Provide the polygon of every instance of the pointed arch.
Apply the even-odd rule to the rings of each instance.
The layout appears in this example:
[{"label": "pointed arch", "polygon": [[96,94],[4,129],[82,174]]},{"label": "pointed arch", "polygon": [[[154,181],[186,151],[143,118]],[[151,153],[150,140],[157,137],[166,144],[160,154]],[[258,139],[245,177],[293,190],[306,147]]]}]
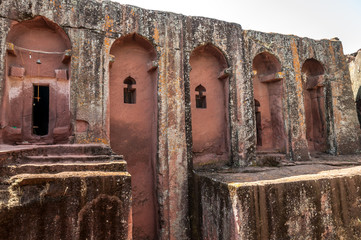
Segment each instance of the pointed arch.
[{"label": "pointed arch", "polygon": [[252,64],[253,71],[257,71],[257,75],[262,76],[272,74],[276,74],[277,72],[281,72],[281,65],[279,60],[272,54],[268,52],[261,52],[254,57]]},{"label": "pointed arch", "polygon": [[190,56],[190,64],[192,69],[190,73],[191,104],[192,124],[193,154],[194,152],[193,164],[196,168],[200,166],[217,164],[220,165],[229,162],[229,128],[228,109],[229,89],[228,76],[223,73],[228,67],[226,59],[223,53],[218,48],[211,44],[206,44],[197,47],[192,52]]},{"label": "pointed arch", "polygon": [[308,142],[308,146],[310,151],[322,152],[326,151],[326,137],[325,108],[324,85],[324,68],[322,64],[317,60],[313,58],[305,60],[302,66],[301,70],[303,79],[304,97],[304,102],[306,125],[306,137]]},{"label": "pointed arch", "polygon": [[158,162],[156,153],[157,151],[157,72],[152,63],[156,58],[156,51],[152,44],[142,36],[136,33],[132,33],[117,39],[113,44],[110,50],[110,54],[114,56],[114,61],[111,65],[109,70],[110,76],[109,93],[110,105],[109,103],[110,121],[110,144],[113,150],[118,154],[123,154],[127,162],[128,170],[132,176],[132,188],[133,206],[132,210],[133,218],[133,237],[136,239],[157,239],[158,224],[158,212],[156,192],[157,191],[156,172]]},{"label": "pointed arch", "polygon": [[257,136],[257,150],[262,150],[282,152],[286,152],[286,136],[284,127],[283,106],[283,77],[281,64],[277,58],[272,54],[268,52],[261,52],[255,56],[252,63],[253,76],[253,83],[255,103],[256,134]]},{"label": "pointed arch", "polygon": [[71,43],[69,38],[63,29],[57,24],[42,16],[38,16],[32,19],[19,22],[15,22],[11,27],[6,39],[7,43],[7,53],[5,56],[6,68],[5,91],[2,106],[3,110],[2,121],[6,126],[3,135],[3,141],[10,143],[21,142],[25,141],[33,143],[43,142],[48,143],[63,143],[68,141],[68,137],[71,135],[70,110],[70,73]]}]

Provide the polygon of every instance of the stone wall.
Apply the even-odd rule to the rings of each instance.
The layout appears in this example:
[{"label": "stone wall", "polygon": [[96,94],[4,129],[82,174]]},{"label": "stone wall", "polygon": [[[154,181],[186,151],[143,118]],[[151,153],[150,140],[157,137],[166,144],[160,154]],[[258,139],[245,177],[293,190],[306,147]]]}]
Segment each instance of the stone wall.
[{"label": "stone wall", "polygon": [[0,158],[0,239],[99,239],[110,238],[127,240],[132,238],[132,210],[131,177],[127,170],[127,165],[122,156],[114,155],[109,146],[97,144],[73,144],[69,145],[33,146],[1,146]]},{"label": "stone wall", "polygon": [[[210,43],[224,55],[229,68],[226,72],[228,79],[228,130],[227,140],[229,151],[227,164],[234,166],[248,166],[256,157],[256,128],[252,78],[254,77],[252,63],[257,54],[267,52],[275,56],[281,64],[281,72],[277,76],[282,79],[283,96],[282,101],[283,130],[286,136],[286,147],[283,153],[291,160],[309,160],[309,151],[307,146],[302,74],[301,69],[306,59],[313,58],[322,63],[325,71],[323,87],[325,94],[325,127],[327,134],[327,152],[333,154],[356,153],[359,149],[359,139],[360,134],[353,103],[349,74],[342,48],[341,42],[332,40],[315,40],[293,36],[242,30],[241,25],[206,18],[185,16],[172,13],[148,10],[107,1],[69,1],[3,0],[0,4],[0,59],[6,59],[6,36],[15,22],[32,19],[37,16],[43,16],[63,28],[70,40],[72,53],[70,65],[70,109],[73,134],[69,141],[77,143],[90,143],[99,142],[109,144],[112,131],[110,124],[109,65],[113,60],[110,51],[113,43],[120,37],[131,36],[135,33],[148,41],[156,50],[156,59],[154,63],[157,73],[157,117],[155,174],[157,207],[159,211],[159,223],[158,234],[160,239],[185,239],[190,233],[190,212],[193,207],[188,193],[194,188],[189,184],[192,179],[192,123],[191,104],[190,73],[190,57],[194,49]],[[5,67],[4,61],[0,61],[0,99],[4,105]]]},{"label": "stone wall", "polygon": [[347,57],[350,75],[351,82],[353,94],[353,98],[356,102],[358,91],[361,85],[361,54],[359,49],[359,51],[351,55],[348,55]]},{"label": "stone wall", "polygon": [[360,125],[361,127],[361,75],[361,52],[359,49],[359,51],[352,55],[348,55],[347,57],[349,70],[350,74],[351,84],[352,84],[353,98],[356,104],[356,109]]},{"label": "stone wall", "polygon": [[209,173],[201,172],[196,174],[195,182],[197,209],[194,214],[196,221],[195,226],[194,239],[286,239],[359,239],[361,235],[360,228],[360,207],[359,202],[361,197],[359,189],[360,183],[360,167],[358,167],[331,170],[336,167],[317,165],[309,165],[289,168],[267,170],[257,173],[225,172]]}]

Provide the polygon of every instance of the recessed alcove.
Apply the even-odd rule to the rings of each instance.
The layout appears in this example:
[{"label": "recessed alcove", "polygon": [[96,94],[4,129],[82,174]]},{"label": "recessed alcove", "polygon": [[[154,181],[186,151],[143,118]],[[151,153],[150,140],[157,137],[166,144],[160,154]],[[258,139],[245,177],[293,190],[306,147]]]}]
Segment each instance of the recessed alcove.
[{"label": "recessed alcove", "polygon": [[116,40],[109,51],[111,56],[109,70],[110,75],[109,91],[110,135],[110,144],[113,150],[118,154],[122,154],[127,161],[128,170],[132,177],[132,191],[133,239],[157,239],[157,232],[158,210],[156,196],[156,177],[157,159],[156,155],[157,149],[157,73],[154,61],[156,58],[156,53],[152,43],[136,33],[127,35]]},{"label": "recessed alcove", "polygon": [[211,44],[207,44],[198,47],[192,51],[190,58],[190,64],[192,69],[190,73],[192,128],[193,150],[194,155],[193,160],[193,166],[196,168],[211,165],[221,165],[226,164],[229,160],[229,132],[228,109],[229,90],[228,75],[224,73],[228,66],[225,58],[222,52],[217,48]]},{"label": "recessed alcove", "polygon": [[306,139],[307,137],[309,151],[314,152],[324,152],[327,150],[326,139],[325,112],[324,82],[324,69],[321,63],[315,59],[311,58],[306,60],[302,66],[303,87],[304,91],[304,102],[306,125]]},{"label": "recessed alcove", "polygon": [[[7,43],[7,54],[5,55],[6,69],[5,89],[3,97],[1,120],[4,126],[2,141],[6,143],[16,143],[20,144],[25,143],[63,143],[68,142],[68,138],[71,134],[70,111],[70,87],[69,74],[70,68],[71,46],[69,38],[61,27],[42,16],[38,16],[33,19],[20,22],[13,21],[9,32],[6,39]],[[37,97],[39,101],[34,101]]]},{"label": "recessed alcove", "polygon": [[267,52],[262,52],[255,56],[252,63],[253,71],[253,84],[255,103],[255,113],[257,142],[256,146],[258,151],[265,151],[286,152],[286,139],[284,127],[283,108],[283,74],[281,71],[281,64],[275,56]]}]

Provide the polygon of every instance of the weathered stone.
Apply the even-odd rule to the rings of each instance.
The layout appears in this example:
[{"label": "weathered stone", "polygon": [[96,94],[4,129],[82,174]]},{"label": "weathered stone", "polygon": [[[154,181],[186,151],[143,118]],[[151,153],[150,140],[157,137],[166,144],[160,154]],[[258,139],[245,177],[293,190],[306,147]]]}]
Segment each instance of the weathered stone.
[{"label": "weathered stone", "polygon": [[361,51],[359,50],[358,52],[352,55],[347,56],[349,70],[350,72],[350,77],[352,85],[353,97],[354,100],[356,104],[356,109],[359,122],[361,128],[361,77]]},{"label": "weathered stone", "polygon": [[[1,171],[1,187],[2,197],[0,201],[0,239],[97,239],[104,238],[131,239],[131,200],[130,175],[126,171],[126,162],[119,156],[113,156],[107,147],[94,145],[58,145],[54,147],[39,147],[31,146],[17,150],[10,148],[6,151],[2,151],[0,155],[2,160]],[[107,155],[93,155],[98,153]]]},{"label": "weathered stone", "polygon": [[222,171],[215,173],[198,172],[195,177],[196,203],[198,208],[194,214],[198,221],[196,226],[198,231],[194,239],[357,239],[361,236],[360,227],[360,207],[358,203],[361,197],[358,187],[360,183],[361,166],[340,169],[336,167],[321,165],[306,165],[302,166],[287,167],[280,169],[270,169],[259,172],[242,172]]},{"label": "weathered stone", "polygon": [[[360,149],[359,137],[361,133],[357,122],[350,84],[350,77],[341,43],[338,39],[320,41],[294,36],[243,30],[240,25],[207,18],[186,16],[172,13],[148,10],[109,1],[84,0],[74,1],[3,0],[0,4],[0,76],[0,98],[1,102],[0,131],[0,142],[28,144],[29,139],[36,143],[103,143],[111,145],[117,151],[124,151],[128,162],[136,165],[138,161],[146,162],[150,166],[147,176],[152,179],[147,194],[153,193],[154,209],[154,231],[143,238],[176,239],[186,239],[197,235],[197,231],[211,225],[198,225],[195,215],[199,202],[193,201],[194,193],[201,190],[198,185],[193,185],[194,155],[197,149],[192,145],[198,136],[193,136],[192,117],[196,116],[194,87],[190,76],[194,73],[209,72],[205,67],[192,71],[190,60],[193,53],[205,46],[212,46],[225,59],[221,69],[215,74],[215,81],[227,81],[218,96],[223,94],[222,131],[218,131],[218,144],[205,139],[200,155],[206,156],[204,168],[217,166],[225,168],[245,167],[249,165],[282,165],[286,162],[313,160],[309,157],[314,155],[315,141],[310,138],[310,122],[307,118],[307,91],[316,88],[321,89],[322,106],[315,110],[321,113],[318,130],[322,132],[319,145],[325,144],[325,149],[319,150],[332,154],[358,153]],[[132,121],[123,126],[129,112],[117,107],[116,101],[124,100],[123,86],[128,65],[118,75],[117,58],[123,53],[113,54],[114,49],[123,37],[131,39],[140,39],[150,46],[142,49],[155,51],[153,56],[139,68],[146,72],[142,76],[152,75],[154,104],[143,112],[153,112],[143,122],[149,121],[150,130],[141,142],[134,139],[146,132],[131,125]],[[28,60],[24,75],[27,89],[25,102],[22,96],[23,83],[18,79],[9,79],[9,66],[19,67],[21,55],[15,57],[18,45],[8,51],[8,42],[18,38],[8,38],[15,26],[41,21],[44,29],[57,32],[66,43],[57,53],[57,57],[45,57],[43,45],[37,42],[37,49],[27,49],[27,57],[44,54],[43,58]],[[30,91],[33,85],[40,86],[39,81],[50,86],[50,96],[59,96],[51,100],[49,121],[52,131],[48,137],[34,136],[31,104],[34,93]],[[115,206],[119,200],[95,194],[80,215],[87,226],[78,232],[86,239],[92,210],[99,209],[96,202],[104,202],[104,206]],[[257,75],[255,58],[260,55],[275,57],[280,69],[269,74]],[[262,141],[272,142],[264,149],[258,146],[261,122],[257,120],[257,112],[268,111],[268,125],[277,128],[273,137],[270,131]],[[304,64],[310,58],[320,63],[324,71],[317,81],[302,71]],[[273,84],[268,86],[268,107],[255,105],[256,84]],[[98,167],[105,171],[107,164],[82,166],[52,166],[44,169],[55,171],[63,167],[69,172],[71,168],[81,171]],[[133,186],[141,186],[143,167],[134,167]],[[11,157],[15,150],[2,160],[2,164],[12,166],[17,159]],[[227,212],[234,204],[224,200],[224,216],[231,216],[232,212]],[[21,166],[22,171],[42,171],[40,166]],[[231,229],[228,233],[221,229],[217,236],[226,237],[237,229]],[[115,93],[110,90],[111,82],[122,85]],[[143,117],[139,112],[128,117],[135,122]],[[230,191],[223,189],[219,196],[227,199]],[[123,122],[112,122],[111,115],[121,118]],[[66,230],[75,232],[79,225],[75,224]],[[41,148],[27,152],[41,155]],[[18,64],[7,66],[10,57]],[[64,182],[57,179],[54,184],[61,187]],[[272,198],[262,193],[263,202]],[[76,183],[82,181],[80,177],[68,181]],[[276,103],[274,110],[269,112],[271,103]],[[29,210],[27,217],[39,213]],[[43,222],[37,222],[30,226],[42,226]],[[147,198],[137,197],[136,204]],[[110,79],[113,72],[120,79]],[[206,92],[206,98],[212,98],[211,92]],[[32,65],[40,59],[41,65]],[[131,196],[129,192],[119,199]],[[205,131],[213,126],[203,126]],[[135,85],[138,94],[142,90]],[[111,99],[111,93],[119,97]],[[104,181],[112,182],[104,175]],[[21,231],[32,231],[30,227]],[[41,239],[49,235],[38,235]],[[207,84],[208,79],[198,79],[203,81]],[[6,189],[1,196],[7,196]],[[133,48],[135,54],[140,49]],[[77,157],[69,160],[77,162]],[[81,194],[74,189],[74,194]],[[101,217],[109,217],[99,213]],[[23,111],[22,105],[27,104]],[[99,179],[94,175],[92,179]]]}]

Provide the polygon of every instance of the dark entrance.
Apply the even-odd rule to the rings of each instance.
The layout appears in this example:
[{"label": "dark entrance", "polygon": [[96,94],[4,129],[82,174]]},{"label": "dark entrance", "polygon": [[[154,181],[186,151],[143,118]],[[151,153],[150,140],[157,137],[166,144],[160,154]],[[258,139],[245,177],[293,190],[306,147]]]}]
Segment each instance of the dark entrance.
[{"label": "dark entrance", "polygon": [[255,99],[255,108],[256,124],[256,128],[257,142],[257,146],[262,146],[262,128],[261,117],[261,113],[259,109],[260,107],[260,103],[259,101]]},{"label": "dark entrance", "polygon": [[32,115],[33,119],[33,134],[41,136],[47,135],[48,133],[49,119],[49,86],[40,86],[34,85],[33,88],[34,88],[33,107]]}]

